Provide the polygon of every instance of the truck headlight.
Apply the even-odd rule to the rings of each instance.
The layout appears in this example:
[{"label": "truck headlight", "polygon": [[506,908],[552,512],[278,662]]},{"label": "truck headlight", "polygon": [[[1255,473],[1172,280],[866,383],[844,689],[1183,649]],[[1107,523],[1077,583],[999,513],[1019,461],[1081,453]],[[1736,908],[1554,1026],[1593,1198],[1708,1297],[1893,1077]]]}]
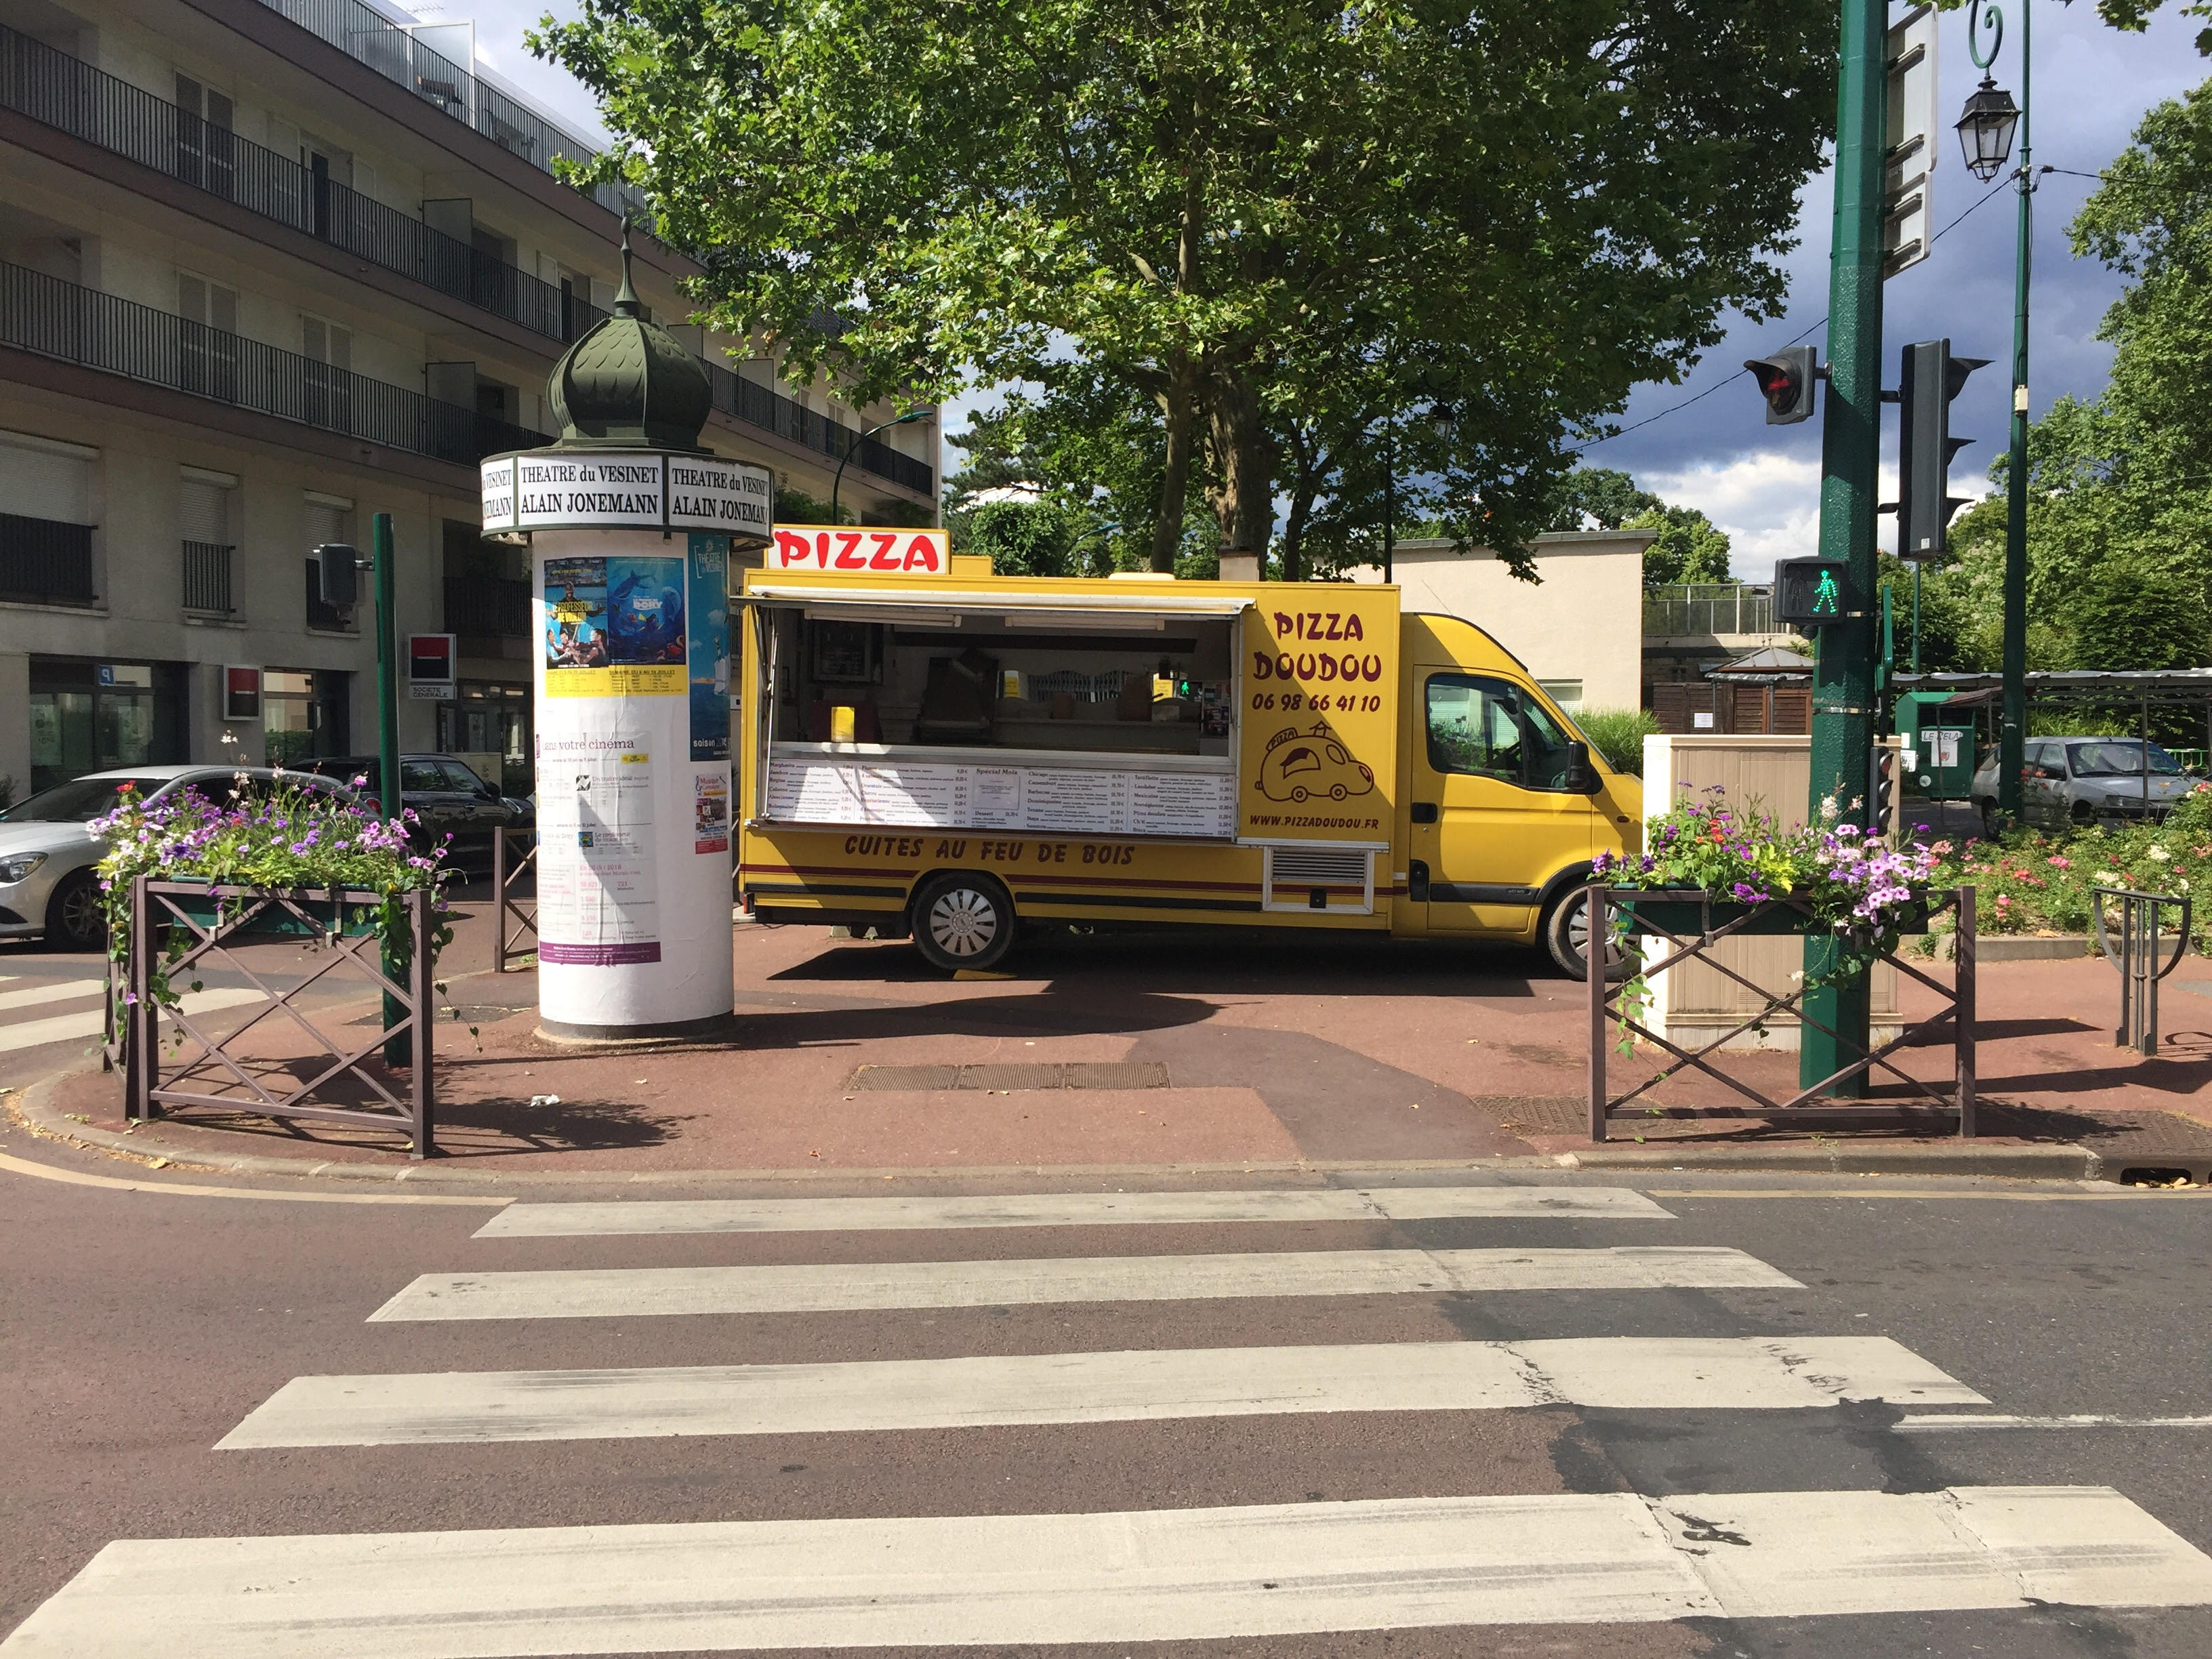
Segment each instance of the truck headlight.
[{"label": "truck headlight", "polygon": [[0,884],[12,885],[21,881],[45,862],[47,855],[41,852],[0,858]]}]

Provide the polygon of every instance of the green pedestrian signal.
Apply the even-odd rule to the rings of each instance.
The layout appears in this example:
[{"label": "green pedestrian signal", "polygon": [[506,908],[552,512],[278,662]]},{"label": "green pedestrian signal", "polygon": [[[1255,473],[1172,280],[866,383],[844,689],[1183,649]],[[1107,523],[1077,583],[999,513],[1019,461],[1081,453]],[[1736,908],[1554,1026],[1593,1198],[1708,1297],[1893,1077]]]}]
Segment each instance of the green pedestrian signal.
[{"label": "green pedestrian signal", "polygon": [[1839,623],[1855,612],[1848,585],[1848,567],[1840,560],[1810,558],[1779,562],[1777,565],[1773,612],[1778,622],[1814,627]]}]

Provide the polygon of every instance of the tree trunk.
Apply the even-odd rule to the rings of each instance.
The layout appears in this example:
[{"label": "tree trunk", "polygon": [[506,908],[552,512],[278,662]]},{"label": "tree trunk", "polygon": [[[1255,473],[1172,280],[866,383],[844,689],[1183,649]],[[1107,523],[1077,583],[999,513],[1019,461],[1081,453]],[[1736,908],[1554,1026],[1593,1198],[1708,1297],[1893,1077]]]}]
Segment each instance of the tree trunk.
[{"label": "tree trunk", "polygon": [[1290,427],[1291,475],[1282,547],[1283,580],[1294,582],[1304,580],[1303,542],[1317,492],[1316,481],[1321,465],[1316,453],[1314,435],[1305,426],[1294,421]]},{"label": "tree trunk", "polygon": [[1253,554],[1264,562],[1273,526],[1273,478],[1277,457],[1275,443],[1262,416],[1258,394],[1248,368],[1219,368],[1213,376],[1209,400],[1214,448],[1220,460],[1220,489],[1216,509],[1220,529],[1222,555]]},{"label": "tree trunk", "polygon": [[1187,358],[1180,354],[1170,362],[1168,387],[1160,398],[1164,415],[1165,455],[1159,509],[1153,528],[1149,559],[1151,570],[1171,574],[1181,540],[1187,503],[1195,420],[1196,377]]}]

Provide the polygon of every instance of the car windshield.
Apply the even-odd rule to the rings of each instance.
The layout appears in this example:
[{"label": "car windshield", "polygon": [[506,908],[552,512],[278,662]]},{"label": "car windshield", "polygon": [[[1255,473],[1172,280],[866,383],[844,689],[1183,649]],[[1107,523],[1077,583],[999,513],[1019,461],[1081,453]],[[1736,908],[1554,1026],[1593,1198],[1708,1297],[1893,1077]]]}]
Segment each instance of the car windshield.
[{"label": "car windshield", "polygon": [[7,822],[86,823],[115,810],[125,788],[133,790],[143,801],[171,781],[157,777],[88,777],[58,785],[32,796],[0,814],[0,819]]},{"label": "car windshield", "polygon": [[[2073,776],[2138,775],[2145,769],[2143,744],[2135,740],[2103,740],[2070,744],[2068,748]],[[2183,771],[2179,763],[2161,747],[2154,744],[2149,745],[2148,771],[2154,775],[2178,775]]]}]

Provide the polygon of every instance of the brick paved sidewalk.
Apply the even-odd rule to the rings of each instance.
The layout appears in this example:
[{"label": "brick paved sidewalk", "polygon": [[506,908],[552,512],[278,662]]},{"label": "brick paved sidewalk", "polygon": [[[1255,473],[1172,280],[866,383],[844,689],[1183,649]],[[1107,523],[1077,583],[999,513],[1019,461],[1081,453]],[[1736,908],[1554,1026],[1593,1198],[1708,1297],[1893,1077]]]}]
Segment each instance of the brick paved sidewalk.
[{"label": "brick paved sidewalk", "polygon": [[[532,975],[471,975],[450,981],[466,1023],[442,1022],[438,1036],[441,1146],[454,1168],[630,1172],[1468,1161],[1586,1152],[1582,987],[1553,975],[1531,952],[1439,945],[1137,934],[1029,943],[1005,977],[944,979],[901,943],[833,942],[817,929],[738,929],[738,1013],[716,1041],[584,1050],[536,1036]],[[2166,1053],[2150,1061],[2111,1045],[2118,978],[2102,959],[1984,965],[1979,1062],[1990,1146],[2086,1143],[2114,1164],[2212,1166],[2212,963],[2187,960],[2165,987]],[[166,1152],[404,1163],[388,1136],[201,1112],[137,1130],[132,1140]],[[1806,1133],[1744,1121],[1657,1121],[1640,1133],[1692,1161],[1714,1149],[1803,1140]],[[93,1073],[65,1079],[53,1106],[99,1129],[121,1127],[118,1080]],[[1746,1054],[1731,1064],[1770,1091],[1794,1087],[1795,1056]],[[1949,1066],[1948,1042],[1915,1052],[1910,1069],[1934,1079]],[[1717,1085],[1675,1081],[1662,1099],[1713,1103]],[[1831,1131],[1828,1140],[1900,1145],[1899,1137]],[[1615,1087],[1646,1059],[1613,1061]]]}]

